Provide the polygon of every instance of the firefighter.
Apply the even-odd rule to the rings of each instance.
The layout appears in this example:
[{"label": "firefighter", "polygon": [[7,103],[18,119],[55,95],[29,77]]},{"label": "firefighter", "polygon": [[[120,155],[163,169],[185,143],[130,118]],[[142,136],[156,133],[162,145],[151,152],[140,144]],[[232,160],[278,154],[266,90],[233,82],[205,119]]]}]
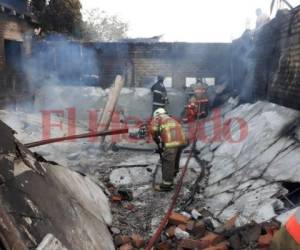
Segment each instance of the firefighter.
[{"label": "firefighter", "polygon": [[291,216],[285,225],[281,227],[281,228],[275,235],[272,241],[270,248],[270,250],[300,250],[300,208],[298,208],[295,214]]},{"label": "firefighter", "polygon": [[153,102],[152,115],[156,109],[161,108],[166,108],[166,104],[168,104],[168,100],[167,93],[166,89],[164,85],[164,77],[162,76],[158,76],[157,78],[157,82],[153,85],[151,89],[153,96]]},{"label": "firefighter", "polygon": [[188,103],[186,107],[186,115],[184,119],[184,121],[189,123],[194,121],[198,118],[203,118],[207,116],[208,114],[208,102],[207,93],[208,85],[202,82],[200,78],[198,78],[196,84],[192,86],[193,93],[194,93],[190,98]]},{"label": "firefighter", "polygon": [[157,185],[155,188],[156,191],[171,191],[173,188],[173,180],[179,171],[179,167],[180,159],[183,148],[186,144],[186,141],[183,129],[180,123],[173,118],[166,114],[166,109],[160,108],[154,112],[150,127],[150,132],[154,140],[158,146],[158,152],[161,156],[162,166],[162,176],[163,180],[161,184]]}]

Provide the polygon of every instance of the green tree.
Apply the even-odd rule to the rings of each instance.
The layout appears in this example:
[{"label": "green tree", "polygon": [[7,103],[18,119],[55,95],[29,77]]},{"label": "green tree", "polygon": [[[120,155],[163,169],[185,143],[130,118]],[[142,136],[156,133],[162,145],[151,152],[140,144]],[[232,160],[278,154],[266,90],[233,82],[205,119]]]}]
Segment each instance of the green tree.
[{"label": "green tree", "polygon": [[97,9],[90,9],[92,10],[87,10],[83,12],[83,14],[85,21],[83,24],[83,39],[90,41],[104,41],[108,42],[117,41],[127,36],[128,27],[128,23],[122,20],[116,15],[109,15],[104,11]]},{"label": "green tree", "polygon": [[82,19],[81,10],[82,6],[81,5],[80,0],[50,0],[47,5],[47,0],[31,0],[31,7],[33,12],[38,19],[41,26],[45,32],[54,32],[63,33],[74,36],[78,37],[81,35]]},{"label": "green tree", "polygon": [[55,32],[71,34],[75,36],[80,36],[81,31],[82,19],[81,10],[82,6],[79,0],[51,0],[46,8],[45,19],[45,26],[46,30],[51,31],[55,31]]}]

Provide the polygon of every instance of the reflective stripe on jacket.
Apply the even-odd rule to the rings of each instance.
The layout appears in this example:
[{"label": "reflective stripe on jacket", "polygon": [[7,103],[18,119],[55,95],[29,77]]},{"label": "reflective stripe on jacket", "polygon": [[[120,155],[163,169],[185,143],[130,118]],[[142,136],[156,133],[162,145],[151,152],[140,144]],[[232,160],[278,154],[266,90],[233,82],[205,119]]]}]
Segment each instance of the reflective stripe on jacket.
[{"label": "reflective stripe on jacket", "polygon": [[153,104],[156,105],[160,104],[161,105],[165,105],[168,99],[167,96],[167,92],[165,88],[165,87],[162,82],[158,82],[152,86],[151,90],[153,94]]},{"label": "reflective stripe on jacket", "polygon": [[186,141],[183,129],[180,123],[176,121],[176,120],[165,114],[154,118],[151,123],[151,126],[150,131],[152,135],[152,136],[157,137],[159,136],[164,144],[165,148],[172,148],[182,146],[186,144]]},{"label": "reflective stripe on jacket", "polygon": [[288,232],[295,241],[300,245],[300,209],[297,209],[296,213],[289,219],[285,226]]}]

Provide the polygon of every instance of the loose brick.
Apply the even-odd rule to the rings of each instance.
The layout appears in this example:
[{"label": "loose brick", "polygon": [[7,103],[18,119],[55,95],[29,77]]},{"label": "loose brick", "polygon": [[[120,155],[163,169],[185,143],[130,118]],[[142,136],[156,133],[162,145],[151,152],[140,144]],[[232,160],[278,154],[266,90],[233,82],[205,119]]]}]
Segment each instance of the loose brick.
[{"label": "loose brick", "polygon": [[122,200],[121,196],[115,195],[111,197],[112,202],[121,202]]},{"label": "loose brick", "polygon": [[270,245],[273,238],[273,235],[271,233],[267,233],[269,234],[261,235],[258,241],[258,243],[260,247],[261,248],[265,248],[269,246]]},{"label": "loose brick", "polygon": [[184,231],[187,231],[187,225],[185,224],[181,224],[177,226],[179,228]]},{"label": "loose brick", "polygon": [[123,245],[118,249],[121,250],[133,250],[133,246],[129,243]]},{"label": "loose brick", "polygon": [[220,235],[213,233],[210,232],[200,239],[202,241],[204,245],[207,245],[204,247],[213,246],[223,241],[224,239],[224,237]]},{"label": "loose brick", "polygon": [[166,230],[166,234],[169,238],[173,238],[175,236],[175,232],[176,226],[172,226],[170,227]]},{"label": "loose brick", "polygon": [[171,243],[167,241],[165,242],[160,242],[162,243],[158,244],[157,249],[160,250],[171,250]]},{"label": "loose brick", "polygon": [[145,241],[144,240],[141,236],[137,234],[133,234],[131,237],[133,246],[137,248],[140,248],[144,246],[145,245]]},{"label": "loose brick", "polygon": [[181,241],[179,245],[179,249],[202,249],[206,247],[207,245],[203,241],[199,240],[187,239],[185,239]]},{"label": "loose brick", "polygon": [[189,218],[183,215],[176,213],[173,212],[170,216],[169,221],[170,224],[174,225],[187,224],[187,223],[189,219]]},{"label": "loose brick", "polygon": [[230,245],[228,241],[223,241],[225,242],[222,242],[215,246],[211,246],[207,248],[203,249],[206,250],[227,250],[229,249],[229,245]]}]

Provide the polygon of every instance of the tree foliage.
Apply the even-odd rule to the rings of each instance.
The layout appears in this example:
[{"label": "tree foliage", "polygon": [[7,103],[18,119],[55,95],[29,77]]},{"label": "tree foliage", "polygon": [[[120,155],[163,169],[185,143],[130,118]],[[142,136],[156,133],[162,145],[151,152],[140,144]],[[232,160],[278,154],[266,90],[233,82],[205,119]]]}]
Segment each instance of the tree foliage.
[{"label": "tree foliage", "polygon": [[109,15],[104,11],[97,9],[92,9],[84,12],[84,17],[85,21],[83,25],[83,36],[86,40],[93,41],[103,41],[108,42],[117,41],[121,39],[126,37],[128,29],[128,23],[122,20],[116,15]]},{"label": "tree foliage", "polygon": [[47,2],[46,0],[32,0],[31,5],[33,13],[37,16],[38,20],[44,31],[51,32],[65,33],[66,34],[76,36],[80,36],[82,23],[81,6],[80,0],[51,0]]}]

